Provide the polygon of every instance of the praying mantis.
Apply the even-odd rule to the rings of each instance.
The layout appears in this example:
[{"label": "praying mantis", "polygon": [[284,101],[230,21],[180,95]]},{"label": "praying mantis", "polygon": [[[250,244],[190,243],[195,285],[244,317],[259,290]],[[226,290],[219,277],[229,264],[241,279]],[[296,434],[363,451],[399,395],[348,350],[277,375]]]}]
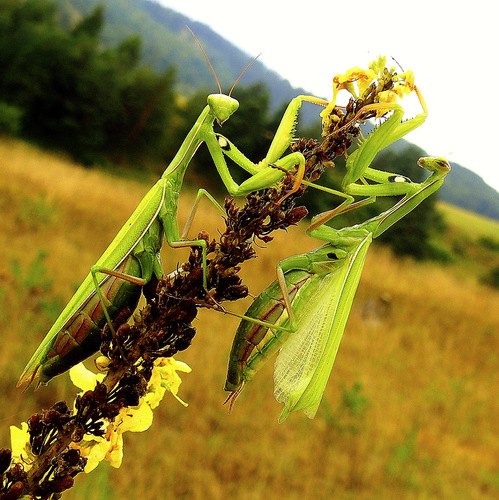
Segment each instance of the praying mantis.
[{"label": "praying mantis", "polygon": [[[277,400],[286,404],[278,421],[283,421],[291,412],[302,409],[311,419],[315,416],[334,362],[361,275],[368,249],[373,240],[440,188],[450,168],[445,158],[421,158],[417,164],[434,173],[421,184],[409,183],[417,190],[405,197],[390,209],[362,224],[338,230],[322,225],[308,231],[308,235],[329,242],[310,252],[288,258],[280,263],[277,268],[278,279],[259,295],[246,313],[237,330],[230,354],[225,390],[233,392],[230,397],[235,398],[242,388],[244,383],[250,380],[266,361],[281,348],[274,369],[274,394]],[[317,217],[328,220],[332,211]],[[270,333],[265,337],[269,328],[276,331]]]},{"label": "praying mantis", "polygon": [[[107,323],[114,336],[113,320],[120,316],[125,321],[131,316],[140,298],[141,288],[155,276],[159,278],[163,275],[160,253],[164,237],[171,248],[196,246],[201,248],[203,267],[203,287],[207,287],[206,272],[206,242],[202,239],[187,240],[187,234],[200,199],[205,196],[225,215],[223,209],[206,190],[200,189],[181,236],[177,219],[179,196],[186,170],[198,147],[204,142],[208,148],[216,169],[230,196],[241,196],[273,185],[288,171],[294,167],[298,168],[297,180],[294,189],[298,189],[305,164],[304,157],[299,152],[282,156],[291,142],[298,113],[303,101],[326,105],[325,101],[309,96],[299,95],[289,103],[265,158],[257,164],[253,163],[223,136],[214,132],[214,123],[223,124],[239,107],[238,101],[230,96],[235,84],[227,95],[223,93],[213,70],[220,92],[208,96],[207,103],[173,159],[160,178],[145,196],[87,275],[25,367],[17,385],[29,384],[39,376],[39,385],[47,383],[54,377],[95,353],[100,346],[102,329]],[[225,155],[252,176],[238,185],[228,170]]]},{"label": "praying mantis", "polygon": [[[277,266],[277,279],[257,297],[244,316],[237,330],[230,354],[225,389],[232,392],[227,399],[232,404],[246,382],[250,380],[266,361],[280,349],[274,368],[274,396],[285,405],[278,421],[283,421],[291,411],[303,410],[311,419],[315,416],[334,362],[362,272],[367,252],[372,241],[441,187],[450,167],[445,158],[421,158],[417,164],[432,173],[423,183],[414,183],[405,177],[370,169],[369,165],[377,152],[404,135],[424,121],[427,113],[421,94],[417,91],[424,113],[401,123],[402,107],[391,104],[394,113],[367,138],[347,160],[347,173],[343,181],[345,201],[338,207],[315,217],[307,231],[309,235],[328,243],[312,251],[286,259]],[[337,230],[324,224],[339,213],[371,201],[377,196],[406,195],[389,210],[361,224]],[[354,181],[365,178],[375,180],[378,184],[359,184]],[[353,194],[365,195],[370,197],[354,204]]]}]

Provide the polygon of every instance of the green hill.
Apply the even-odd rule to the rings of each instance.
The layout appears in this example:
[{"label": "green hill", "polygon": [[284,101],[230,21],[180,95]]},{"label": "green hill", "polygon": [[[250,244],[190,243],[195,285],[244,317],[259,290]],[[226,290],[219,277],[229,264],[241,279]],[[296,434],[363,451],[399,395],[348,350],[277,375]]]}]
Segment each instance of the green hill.
[{"label": "green hill", "polygon": [[[188,96],[202,88],[214,92],[217,88],[212,73],[196,43],[185,26],[189,26],[200,40],[214,67],[223,89],[227,92],[241,72],[256,54],[248,55],[220,36],[207,26],[154,2],[143,0],[54,0],[61,8],[62,21],[70,26],[80,17],[87,15],[98,5],[104,5],[106,10],[106,24],[103,34],[105,42],[112,46],[133,35],[139,34],[143,44],[143,61],[160,72],[169,67],[175,66],[179,92]],[[283,78],[257,60],[244,76],[243,86],[263,81],[270,91],[273,110],[306,90],[294,88]]]},{"label": "green hill", "polygon": [[449,175],[439,194],[441,199],[447,202],[493,219],[499,220],[499,193],[491,187],[485,183],[483,179],[475,173],[458,164],[451,162],[452,170],[452,175]]}]

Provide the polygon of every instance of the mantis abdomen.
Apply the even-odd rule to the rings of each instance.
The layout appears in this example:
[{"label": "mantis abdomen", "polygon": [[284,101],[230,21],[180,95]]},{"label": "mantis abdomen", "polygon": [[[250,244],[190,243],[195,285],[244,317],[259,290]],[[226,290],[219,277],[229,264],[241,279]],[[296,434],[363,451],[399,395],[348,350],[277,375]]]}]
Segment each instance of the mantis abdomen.
[{"label": "mantis abdomen", "polygon": [[[261,358],[258,346],[262,343],[267,334],[273,337],[280,337],[289,332],[274,332],[267,327],[248,320],[243,320],[237,329],[230,354],[226,380],[224,390],[234,392],[238,391],[244,382],[252,377],[259,367],[254,365],[254,358]],[[280,287],[278,281],[275,281],[257,297],[246,313],[248,318],[256,318],[271,324],[280,320],[285,308]],[[310,273],[297,270],[287,274],[286,279],[288,286],[288,300],[293,301],[300,288],[310,280]],[[258,352],[255,356],[254,352],[255,348]]]},{"label": "mantis abdomen", "polygon": [[[98,351],[101,343],[101,333],[107,321],[105,309],[111,322],[118,318],[121,324],[127,321],[137,306],[141,293],[142,286],[129,280],[138,278],[139,281],[149,282],[153,274],[157,274],[157,269],[161,269],[159,253],[164,235],[162,223],[156,218],[128,253],[115,264],[104,253],[97,263],[99,290],[102,300],[97,292],[91,272],[89,274],[54,324],[28,363],[21,376],[18,385],[26,382],[30,383],[39,376],[39,384],[45,384],[50,380]],[[109,269],[121,276],[109,275]]]},{"label": "mantis abdomen", "polygon": [[[67,321],[54,338],[52,345],[44,360],[40,361],[39,377],[42,384],[46,383],[52,378],[64,372],[70,368],[98,351],[101,343],[101,332],[106,323],[106,318],[98,295],[94,292],[76,313]],[[138,304],[141,292],[141,286],[110,275],[101,285],[100,289],[110,316],[113,321],[121,311],[120,322],[126,322]],[[141,277],[140,263],[134,255],[129,255],[125,260],[116,270],[123,273]]]}]

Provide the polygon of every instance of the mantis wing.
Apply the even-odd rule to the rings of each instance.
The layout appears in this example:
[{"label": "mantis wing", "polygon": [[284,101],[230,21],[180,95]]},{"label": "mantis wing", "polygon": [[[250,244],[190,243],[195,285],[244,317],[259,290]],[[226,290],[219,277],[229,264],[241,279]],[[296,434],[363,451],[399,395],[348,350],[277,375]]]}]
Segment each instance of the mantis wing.
[{"label": "mantis wing", "polygon": [[293,411],[303,410],[309,418],[314,418],[319,405],[334,362],[362,272],[367,251],[372,241],[372,233],[369,233],[352,251],[341,266],[336,268],[330,273],[316,278],[317,285],[307,288],[311,292],[299,298],[307,302],[297,305],[305,313],[297,315],[297,329],[283,346],[276,361],[274,371],[274,397],[285,406],[279,418],[280,423]]},{"label": "mantis wing", "polygon": [[[138,243],[158,220],[158,215],[164,203],[165,195],[165,183],[161,179],[149,191],[98,260],[94,266],[116,270],[134,250]],[[72,323],[96,294],[96,290],[91,271],[86,277],[57,319],[28,362],[22,373],[18,382],[18,386],[25,382],[31,383],[35,377],[40,376],[41,383],[47,383],[53,376],[44,375],[40,372],[47,363],[50,352],[57,338],[66,328],[70,328]],[[160,268],[159,253],[163,238],[163,227],[160,223],[154,230],[152,238],[154,242],[153,257],[156,262],[150,270],[150,274]],[[97,278],[100,286],[110,279],[109,275],[97,272]],[[142,272],[142,276],[137,277],[146,277],[146,273]],[[89,351],[87,357],[94,353]],[[83,340],[79,338],[79,343]]]}]

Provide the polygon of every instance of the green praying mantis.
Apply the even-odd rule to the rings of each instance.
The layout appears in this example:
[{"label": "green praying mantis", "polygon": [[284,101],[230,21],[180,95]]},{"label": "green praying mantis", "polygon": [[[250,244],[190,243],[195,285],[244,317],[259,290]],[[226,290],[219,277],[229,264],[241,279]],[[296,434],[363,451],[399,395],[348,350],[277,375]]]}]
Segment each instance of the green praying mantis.
[{"label": "green praying mantis", "polygon": [[[418,92],[425,113],[402,123],[398,106],[392,116],[373,132],[347,160],[347,172],[344,181],[346,199],[340,207],[316,216],[308,230],[308,234],[327,243],[313,251],[286,259],[277,266],[277,279],[257,297],[244,316],[237,330],[230,354],[225,389],[232,393],[227,399],[232,404],[246,382],[250,380],[266,361],[280,349],[274,368],[274,396],[285,405],[278,421],[284,420],[291,411],[303,410],[311,419],[315,416],[334,362],[362,272],[368,249],[373,240],[412,210],[441,186],[450,166],[445,158],[421,158],[417,164],[432,173],[423,183],[414,183],[405,177],[370,169],[369,165],[377,152],[423,122],[426,117],[424,102]],[[373,200],[374,196],[406,195],[390,209],[362,224],[337,230],[323,225],[337,214]],[[351,194],[363,194],[371,197],[354,204]],[[354,181],[367,177],[378,184],[358,184]]]},{"label": "green praying mantis", "polygon": [[[138,304],[142,287],[155,276],[159,278],[163,275],[160,252],[164,238],[171,248],[198,246],[202,250],[203,273],[203,284],[206,289],[206,242],[201,239],[187,239],[187,234],[200,199],[205,196],[225,215],[223,209],[206,190],[200,189],[181,236],[177,218],[179,196],[186,170],[198,147],[204,142],[208,148],[218,173],[230,196],[241,196],[273,185],[288,171],[297,166],[298,171],[295,189],[298,189],[305,163],[304,157],[299,152],[282,156],[291,142],[298,113],[303,101],[324,105],[328,102],[309,96],[300,95],[289,103],[265,158],[257,164],[253,163],[223,136],[214,132],[214,123],[223,124],[239,107],[238,101],[230,96],[235,85],[227,95],[223,93],[215,74],[220,93],[208,95],[207,103],[173,159],[157,182],[147,193],[85,278],[27,364],[18,382],[18,386],[26,382],[30,384],[38,376],[38,385],[47,383],[54,377],[95,353],[100,346],[102,329],[107,323],[114,336],[113,320],[119,316],[126,321]],[[225,155],[252,176],[238,185],[228,170]]]}]

